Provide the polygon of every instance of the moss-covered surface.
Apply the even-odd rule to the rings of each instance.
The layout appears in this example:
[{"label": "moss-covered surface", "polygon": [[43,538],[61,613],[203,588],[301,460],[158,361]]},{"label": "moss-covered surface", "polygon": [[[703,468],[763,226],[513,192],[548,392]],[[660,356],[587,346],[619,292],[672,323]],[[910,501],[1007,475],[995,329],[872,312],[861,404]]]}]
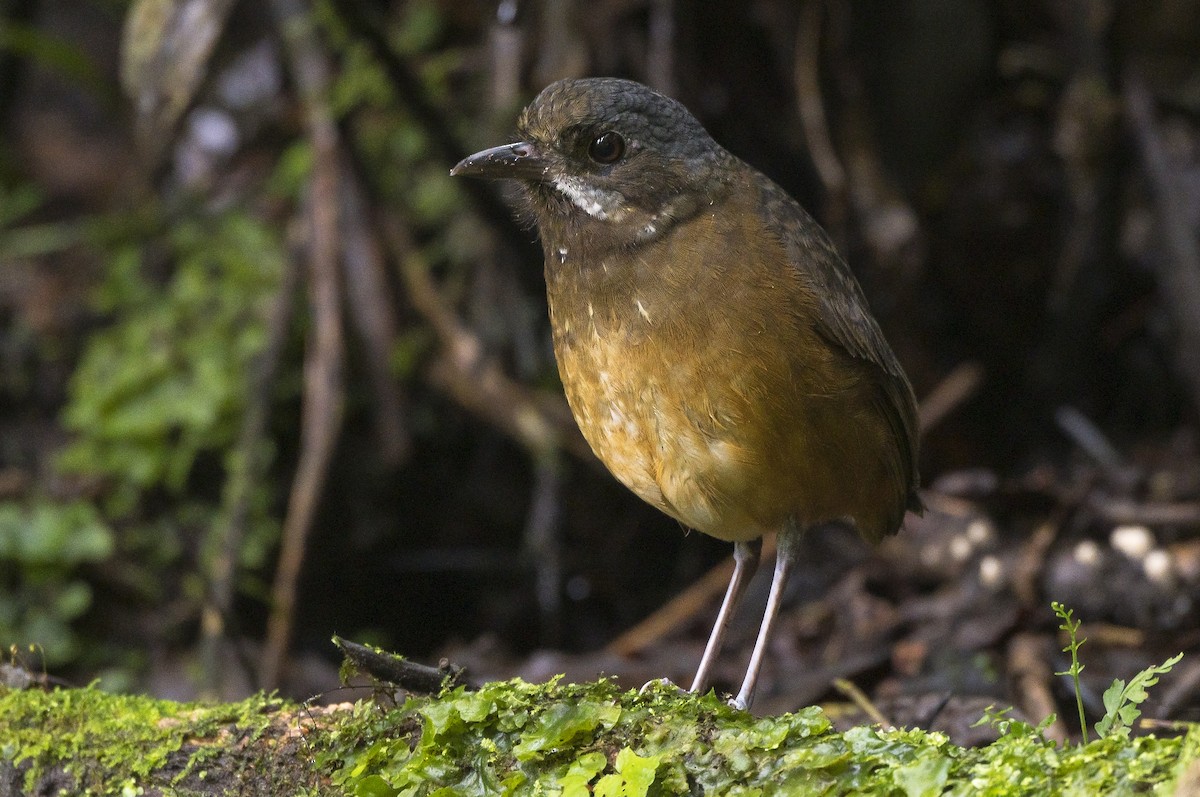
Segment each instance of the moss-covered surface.
[{"label": "moss-covered surface", "polygon": [[1082,747],[1054,745],[1028,724],[1001,720],[1002,739],[983,749],[966,749],[950,744],[944,735],[911,730],[885,731],[864,727],[837,734],[817,707],[778,717],[758,718],[731,709],[712,695],[697,699],[666,687],[641,694],[621,691],[611,683],[537,686],[513,682],[489,685],[477,692],[455,691],[437,700],[416,699],[388,712],[363,704],[333,734],[331,752],[321,758],[339,785],[355,795],[561,794],[565,797],[676,794],[764,795],[773,794],[1029,795],[1172,794],[1175,779],[1200,750],[1200,733],[1174,738],[1103,739]]},{"label": "moss-covered surface", "polygon": [[985,748],[960,749],[938,733],[857,728],[838,734],[818,708],[766,719],[732,710],[714,696],[696,698],[665,687],[640,694],[621,690],[611,683],[531,685],[514,681],[490,684],[475,693],[458,689],[438,697],[411,698],[397,707],[366,701],[335,711],[314,712],[261,697],[230,705],[204,706],[108,695],[95,690],[0,692],[0,760],[23,794],[57,782],[71,794],[346,794],[366,797],[518,794],[579,796],[702,794],[1072,795],[1171,794],[1185,770],[1200,754],[1200,729],[1172,738],[1105,738],[1083,746],[1056,746],[1027,724],[1000,720],[1001,739]]},{"label": "moss-covered surface", "polygon": [[0,794],[75,795],[266,795],[296,795],[296,786],[317,786],[326,781],[312,764],[312,751],[304,746],[302,709],[262,695],[232,704],[185,704],[136,696],[113,695],[96,689],[11,690],[0,687]]}]

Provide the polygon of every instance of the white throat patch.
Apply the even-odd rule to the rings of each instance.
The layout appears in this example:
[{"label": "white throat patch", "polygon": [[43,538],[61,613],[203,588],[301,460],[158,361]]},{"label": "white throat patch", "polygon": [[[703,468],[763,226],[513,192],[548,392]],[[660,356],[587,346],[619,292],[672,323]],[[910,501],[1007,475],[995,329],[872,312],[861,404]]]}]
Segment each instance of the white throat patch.
[{"label": "white throat patch", "polygon": [[595,219],[619,221],[626,213],[623,207],[625,199],[621,193],[598,188],[587,184],[575,177],[556,177],[553,183],[554,187],[575,205]]}]

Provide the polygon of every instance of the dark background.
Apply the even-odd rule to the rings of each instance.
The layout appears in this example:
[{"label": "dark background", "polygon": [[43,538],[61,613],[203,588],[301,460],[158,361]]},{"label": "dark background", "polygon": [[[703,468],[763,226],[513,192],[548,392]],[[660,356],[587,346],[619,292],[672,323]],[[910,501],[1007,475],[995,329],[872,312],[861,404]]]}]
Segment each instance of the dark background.
[{"label": "dark background", "polygon": [[[1196,414],[1200,399],[1196,233],[1200,212],[1200,3],[967,0],[468,2],[211,2],[190,21],[169,0],[0,0],[0,638],[62,677],[181,696],[279,684],[301,697],[334,686],[332,632],[430,661],[448,652],[488,675],[536,672],[534,650],[575,653],[583,676],[623,664],[586,658],[721,562],[729,547],[685,530],[629,495],[586,453],[565,411],[550,350],[538,245],[492,185],[454,183],[446,172],[460,156],[510,139],[517,110],[551,79],[587,75],[634,77],[682,100],[724,146],[782,184],[826,226],[852,265],[921,399],[950,396],[923,436],[921,474],[942,499],[879,557],[849,538],[815,541],[793,605],[814,607],[858,572],[861,593],[892,607],[880,657],[852,673],[877,686],[904,669],[903,640],[923,639],[913,602],[979,588],[981,551],[933,573],[922,570],[919,540],[960,536],[963,505],[989,525],[991,554],[1025,574],[990,603],[1004,619],[961,653],[997,656],[1016,635],[1034,632],[1055,656],[1050,599],[1073,604],[1088,621],[1155,635],[1166,651],[1197,644],[1189,543],[1200,525]],[[294,667],[273,674],[261,665],[270,609],[293,582],[296,611],[283,621]],[[1115,527],[1136,526],[1170,556],[1168,585],[1144,584],[1153,567],[1113,546]],[[709,600],[669,635],[668,660],[685,674],[716,608]],[[1053,563],[1089,540],[1116,563],[1083,581]],[[290,531],[304,560],[294,582],[279,563],[280,539]],[[966,616],[953,604],[936,616],[956,624]],[[938,675],[934,662],[900,675]],[[239,562],[223,577],[222,552]],[[1052,539],[1028,545],[1049,523]]]}]

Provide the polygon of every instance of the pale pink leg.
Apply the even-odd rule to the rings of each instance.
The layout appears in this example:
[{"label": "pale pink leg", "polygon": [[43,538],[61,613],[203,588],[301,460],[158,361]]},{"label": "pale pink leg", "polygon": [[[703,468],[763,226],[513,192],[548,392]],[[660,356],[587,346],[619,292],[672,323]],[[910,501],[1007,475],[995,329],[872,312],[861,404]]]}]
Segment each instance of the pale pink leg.
[{"label": "pale pink leg", "polygon": [[791,521],[779,532],[777,545],[776,564],[769,596],[757,639],[740,691],[732,703],[735,708],[747,710],[752,703],[759,673],[770,639],[774,623],[777,617],[787,581],[797,557],[804,531]]},{"label": "pale pink leg", "polygon": [[709,638],[690,691],[700,693],[707,689],[711,669],[719,655],[725,636],[735,611],[758,565],[762,544],[761,538],[747,542],[735,542],[734,547],[734,570],[723,601]]}]

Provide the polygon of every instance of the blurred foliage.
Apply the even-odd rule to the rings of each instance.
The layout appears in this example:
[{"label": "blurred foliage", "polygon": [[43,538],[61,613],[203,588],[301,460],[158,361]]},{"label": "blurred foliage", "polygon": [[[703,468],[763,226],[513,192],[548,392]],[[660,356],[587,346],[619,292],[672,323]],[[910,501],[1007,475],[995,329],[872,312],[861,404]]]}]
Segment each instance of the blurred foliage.
[{"label": "blurred foliage", "polygon": [[80,48],[73,43],[28,25],[13,22],[6,19],[4,24],[0,26],[0,51],[36,61],[45,68],[79,84],[94,95],[114,104],[118,101],[115,87],[102,80],[103,70]]},{"label": "blurred foliage", "polygon": [[[351,145],[362,163],[387,164],[387,168],[373,170],[367,177],[382,207],[405,208],[408,220],[429,235],[424,252],[431,261],[446,257],[456,265],[470,263],[483,247],[478,228],[466,229],[477,222],[460,212],[463,187],[450,176],[447,166],[434,156],[425,128],[399,100],[386,74],[368,44],[352,36],[335,10],[326,2],[316,4],[316,14],[330,46],[341,58],[328,101],[338,117],[353,117]],[[438,104],[451,103],[450,72],[461,65],[463,55],[456,49],[434,51],[444,23],[432,3],[406,3],[390,37],[398,52],[411,56],[427,95]],[[455,120],[467,121],[454,114]]]},{"label": "blurred foliage", "polygon": [[172,228],[164,242],[174,267],[163,285],[146,274],[146,246],[138,242],[112,254],[96,296],[96,307],[114,322],[91,336],[72,381],[62,420],[77,437],[59,459],[65,471],[105,477],[110,482],[106,511],[116,518],[132,512],[149,490],[162,489],[177,497],[184,489],[197,458],[203,453],[224,452],[235,441],[252,359],[264,347],[266,303],[274,293],[282,267],[282,250],[274,231],[242,214],[230,213],[216,218],[184,220]]},{"label": "blurred foliage", "polygon": [[47,666],[59,666],[72,660],[79,652],[81,641],[71,624],[92,606],[92,590],[81,571],[88,564],[103,561],[114,551],[113,531],[92,505],[81,501],[59,503],[38,499],[27,505],[11,502],[0,503],[0,639],[35,641]]},{"label": "blurred foliage", "polygon": [[[294,206],[305,192],[312,167],[312,148],[290,126],[268,169],[257,172],[236,201],[183,196],[169,185],[135,209],[117,207],[46,222],[41,214],[48,204],[44,192],[11,162],[0,168],[0,260],[62,254],[80,244],[99,259],[89,310],[101,322],[86,333],[59,418],[72,439],[56,458],[57,468],[87,487],[95,506],[81,501],[62,508],[88,512],[110,532],[109,553],[118,552],[121,582],[144,600],[158,604],[179,591],[196,607],[207,589],[202,579],[212,531],[225,525],[223,500],[246,452],[236,448],[255,360],[265,345],[267,313],[278,291],[286,255],[277,208]],[[319,2],[315,11],[330,46],[341,58],[330,100],[337,117],[355,116],[353,143],[365,162],[394,164],[371,174],[376,189],[434,230],[456,209],[458,194],[443,165],[430,163],[428,145],[420,126],[403,111],[370,50],[342,29],[333,7]],[[35,643],[47,648],[47,661],[59,665],[70,661],[77,647],[69,624],[87,610],[91,597],[42,601],[26,589],[7,596],[0,639]],[[115,87],[103,82],[83,48],[20,27],[0,35],[0,46],[39,62],[107,102]],[[260,596],[266,591],[256,575],[277,542],[283,484],[253,484],[239,559],[245,568],[239,588]],[[397,47],[410,54],[432,47],[441,33],[441,16],[434,5],[417,3],[404,10],[395,31]],[[417,352],[427,348],[427,335],[416,329],[396,343],[394,366],[413,374]],[[294,397],[300,390],[298,358],[291,358],[274,385],[273,402]],[[40,604],[59,624],[43,634],[44,623],[17,623]],[[442,53],[431,60],[430,74],[443,74],[458,55]],[[271,437],[257,443],[267,449],[260,461],[274,460]],[[19,574],[21,559],[9,559],[9,567]]]},{"label": "blurred foliage", "polygon": [[0,179],[0,229],[9,226],[37,208],[42,203],[43,199],[41,192],[33,185],[20,183],[10,184]]},{"label": "blurred foliage", "polygon": [[[215,217],[193,217],[174,225],[164,238],[170,275],[156,280],[146,262],[152,247],[134,242],[113,252],[95,296],[96,308],[113,322],[90,337],[72,381],[62,421],[76,436],[58,461],[63,470],[106,480],[104,512],[113,519],[135,516],[149,497],[162,492],[174,498],[169,513],[179,525],[211,525],[219,496],[183,501],[198,459],[205,456],[219,457],[228,471],[253,364],[265,343],[265,318],[280,277],[284,256],[278,232],[236,210]],[[252,501],[247,550],[259,565],[278,527],[269,514],[269,496],[261,489]]]},{"label": "blurred foliage", "polygon": [[[278,231],[239,209],[216,215],[197,214],[176,222],[158,241],[132,241],[113,248],[106,256],[103,278],[93,293],[94,308],[109,321],[89,337],[71,381],[61,420],[74,436],[57,461],[62,472],[102,483],[99,504],[105,517],[118,528],[124,580],[145,600],[160,602],[174,589],[162,574],[183,569],[183,593],[197,607],[204,591],[195,560],[185,558],[219,521],[221,491],[194,477],[199,465],[230,473],[254,361],[265,345],[265,321],[280,278],[284,255]],[[274,495],[269,485],[258,485],[251,494],[241,561],[251,566],[261,566],[278,535],[278,521],[272,514]],[[41,641],[41,637],[25,635],[18,639]],[[297,390],[294,380],[283,387]]]}]

